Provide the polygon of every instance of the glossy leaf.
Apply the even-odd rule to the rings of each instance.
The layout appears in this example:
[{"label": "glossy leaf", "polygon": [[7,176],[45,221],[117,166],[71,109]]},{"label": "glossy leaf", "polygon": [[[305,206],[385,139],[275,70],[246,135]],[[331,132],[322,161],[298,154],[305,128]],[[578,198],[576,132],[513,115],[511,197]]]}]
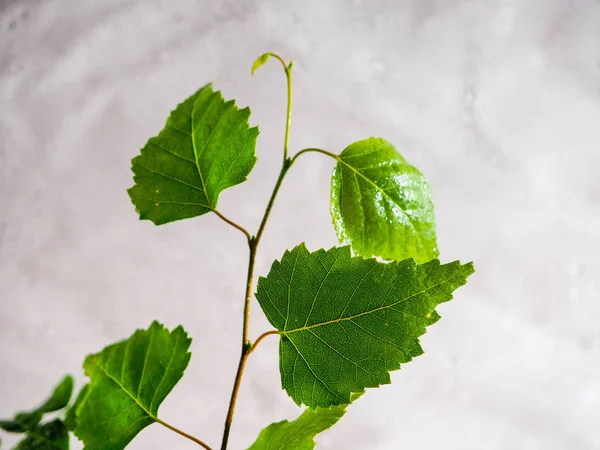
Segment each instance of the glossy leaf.
[{"label": "glossy leaf", "polygon": [[308,408],[296,419],[290,422],[286,420],[272,424],[262,430],[254,444],[247,450],[313,450],[316,444],[314,438],[318,434],[334,425],[345,413],[346,405],[340,405],[325,409],[321,408],[314,409]]},{"label": "glossy leaf", "polygon": [[42,405],[31,411],[18,413],[12,420],[0,420],[0,428],[8,432],[22,433],[33,429],[39,424],[42,419],[44,414],[60,410],[67,406],[70,400],[72,394],[74,381],[70,375],[66,375],[54,389],[49,398],[42,403]]},{"label": "glossy leaf", "polygon": [[461,265],[458,261],[443,265],[436,260],[418,266],[411,258],[400,262],[381,263],[376,260],[351,256],[350,247],[333,248],[310,253],[302,243],[291,251],[286,251],[281,261],[274,262],[268,275],[259,280],[256,296],[269,321],[280,333],[280,370],[283,387],[297,404],[305,404],[310,407],[326,407],[350,402],[352,393],[390,382],[389,372],[423,353],[418,338],[425,333],[427,326],[437,321],[439,316],[435,310],[438,304],[450,300],[454,290],[465,283],[467,278],[474,270],[472,264]]},{"label": "glossy leaf", "polygon": [[155,321],[147,330],[138,330],[128,339],[107,347],[99,353],[87,356],[84,365],[85,372],[90,380],[86,395],[77,411],[77,423],[74,433],[84,442],[86,450],[121,450],[145,427],[159,420],[157,416],[159,406],[180,379],[189,362],[191,355],[188,351],[191,341],[182,327],[177,327],[171,332]]},{"label": "glossy leaf", "polygon": [[370,138],[351,144],[340,154],[332,175],[331,188],[331,212],[335,229],[340,241],[351,245],[356,254],[367,257],[377,256],[387,260],[402,260],[413,257],[419,264],[434,259],[438,256],[433,207],[429,185],[421,172],[407,162],[389,142],[380,138]]},{"label": "glossy leaf", "polygon": [[211,86],[206,85],[178,106],[170,115],[163,130],[155,137],[151,138],[138,156],[131,161],[135,184],[128,192],[142,220],[147,219],[158,225],[201,215],[216,209],[219,195],[224,189],[244,182],[256,162],[255,148],[258,129],[249,127],[248,120],[251,112],[248,108],[238,109],[233,101],[225,102],[220,92],[214,92]]},{"label": "glossy leaf", "polygon": [[48,423],[38,426],[34,429],[28,432],[26,438],[19,442],[15,448],[15,450],[69,450],[69,434],[66,426],[61,420],[57,419]]}]

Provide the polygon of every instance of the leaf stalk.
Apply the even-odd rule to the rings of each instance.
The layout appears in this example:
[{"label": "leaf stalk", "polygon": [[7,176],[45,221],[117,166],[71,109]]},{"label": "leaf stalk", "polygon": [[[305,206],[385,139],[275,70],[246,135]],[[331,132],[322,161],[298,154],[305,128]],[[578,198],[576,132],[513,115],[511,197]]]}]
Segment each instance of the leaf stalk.
[{"label": "leaf stalk", "polygon": [[325,150],[324,150],[317,148],[308,148],[300,151],[292,158],[291,163],[292,165],[296,160],[297,158],[303,154],[311,152],[320,153],[330,157],[338,161],[340,160],[340,159],[339,155],[334,154]]},{"label": "leaf stalk", "polygon": [[209,446],[197,438],[188,434],[169,424],[155,417],[154,420],[158,423],[180,435],[194,442],[202,447],[207,450],[213,450]]},{"label": "leaf stalk", "polygon": [[235,228],[239,230],[245,235],[249,242],[251,238],[252,238],[250,234],[244,227],[229,219],[217,210],[215,209],[212,211],[221,219],[228,224]]},{"label": "leaf stalk", "polygon": [[256,341],[252,344],[249,353],[250,353],[255,350],[258,345],[262,340],[271,335],[279,335],[279,331],[277,330],[271,330],[264,333],[258,337]]}]

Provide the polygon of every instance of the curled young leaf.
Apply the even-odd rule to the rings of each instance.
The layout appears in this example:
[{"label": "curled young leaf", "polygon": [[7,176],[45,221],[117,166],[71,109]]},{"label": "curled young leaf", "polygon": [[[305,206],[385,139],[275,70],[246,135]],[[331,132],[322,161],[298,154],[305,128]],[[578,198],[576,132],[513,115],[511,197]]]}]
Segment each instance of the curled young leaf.
[{"label": "curled young leaf", "polygon": [[189,362],[191,354],[188,350],[191,342],[183,328],[178,326],[171,332],[155,321],[147,330],[138,330],[128,339],[104,348],[101,352],[87,356],[84,365],[85,373],[91,379],[85,397],[76,411],[76,426],[74,432],[84,443],[87,450],[122,450],[142,429],[155,422],[160,422],[157,416],[159,406],[180,379]]},{"label": "curled young leaf", "polygon": [[350,247],[343,247],[317,251],[310,253],[302,243],[291,251],[286,251],[281,260],[274,262],[268,275],[259,279],[256,296],[269,321],[279,332],[281,338],[279,351],[282,386],[297,404],[304,404],[310,407],[327,407],[351,402],[352,393],[391,382],[389,372],[399,369],[400,365],[423,353],[418,339],[439,317],[435,309],[440,303],[450,300],[455,289],[466,283],[466,278],[475,271],[471,263],[462,265],[458,262],[441,265],[437,259],[418,266],[412,258],[399,262],[382,263],[377,260],[351,256]]},{"label": "curled young leaf", "polygon": [[387,260],[402,260],[413,257],[418,263],[426,262],[438,257],[433,206],[429,185],[421,172],[407,162],[389,142],[380,138],[371,138],[350,144],[338,157],[331,179],[331,212],[335,229],[340,241],[351,245],[356,254],[366,257],[377,256]]},{"label": "curled young leaf", "polygon": [[248,121],[251,111],[247,108],[239,110],[233,101],[225,101],[219,91],[215,92],[210,85],[206,85],[178,106],[170,115],[163,130],[155,137],[150,139],[139,155],[132,159],[135,185],[128,192],[142,220],[147,219],[158,225],[201,215],[216,209],[219,195],[224,189],[244,182],[256,162],[255,149],[258,127],[250,128]]},{"label": "curled young leaf", "polygon": [[252,65],[251,70],[251,74],[254,75],[255,71],[263,65],[269,60],[272,55],[272,53],[268,52],[263,54],[256,59]]}]

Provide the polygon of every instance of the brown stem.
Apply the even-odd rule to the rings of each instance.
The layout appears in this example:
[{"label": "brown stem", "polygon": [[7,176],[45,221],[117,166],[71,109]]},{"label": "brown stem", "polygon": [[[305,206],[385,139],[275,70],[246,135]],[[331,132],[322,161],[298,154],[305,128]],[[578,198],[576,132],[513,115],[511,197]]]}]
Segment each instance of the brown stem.
[{"label": "brown stem", "polygon": [[202,447],[207,450],[213,450],[209,446],[200,440],[188,434],[161,420],[157,418],[155,418],[156,422],[162,425],[180,435],[196,443]]},{"label": "brown stem", "polygon": [[235,407],[246,362],[248,357],[252,350],[252,345],[248,339],[248,334],[253,277],[257,248],[267,223],[273,205],[284,178],[291,165],[291,160],[287,157],[290,126],[291,120],[292,93],[291,74],[291,63],[286,65],[282,58],[277,55],[271,54],[275,57],[282,63],[287,77],[288,97],[286,120],[286,126],[282,167],[268,203],[260,225],[255,237],[252,237],[246,232],[248,238],[249,252],[249,259],[243,318],[242,345],[240,358],[225,422],[221,450],[226,450],[234,414]]},{"label": "brown stem", "polygon": [[286,173],[290,167],[290,160],[286,159],[283,164],[277,181],[268,204],[256,237],[249,239],[249,246],[250,250],[244,311],[242,342],[242,349],[233,388],[228,411],[225,423],[221,450],[226,450],[237,398],[247,358],[251,352],[251,345],[248,339],[248,331],[252,290],[253,274],[255,263],[257,247],[264,230],[276,197]]},{"label": "brown stem", "polygon": [[321,149],[315,148],[308,148],[300,151],[292,158],[291,163],[290,165],[294,163],[298,157],[305,153],[314,152],[323,154],[328,156],[338,161],[340,160],[340,159],[339,155],[336,155],[332,153]]},{"label": "brown stem", "polygon": [[239,391],[244,369],[246,364],[247,358],[250,352],[250,346],[248,340],[248,331],[251,299],[252,291],[253,273],[255,264],[257,243],[256,239],[250,237],[249,244],[250,251],[249,254],[249,261],[243,318],[242,347],[240,359],[237,370],[224,427],[224,431],[221,446],[221,450],[225,450],[227,447],[228,440],[233,418],[236,402]]},{"label": "brown stem", "polygon": [[276,330],[271,330],[267,332],[266,332],[259,336],[255,342],[253,343],[249,353],[253,352],[261,341],[265,338],[271,335],[278,335],[280,331]]},{"label": "brown stem", "polygon": [[217,216],[230,225],[244,233],[247,239],[250,240],[251,236],[247,230],[233,221],[229,219],[219,212],[218,210],[214,209],[213,211]]}]

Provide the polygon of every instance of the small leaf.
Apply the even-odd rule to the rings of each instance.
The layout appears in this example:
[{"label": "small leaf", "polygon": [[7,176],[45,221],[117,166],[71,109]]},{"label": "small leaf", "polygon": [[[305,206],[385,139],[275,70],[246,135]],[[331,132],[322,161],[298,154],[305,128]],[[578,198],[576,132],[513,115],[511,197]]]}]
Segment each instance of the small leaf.
[{"label": "small leaf", "polygon": [[77,420],[76,419],[76,412],[79,407],[83,402],[87,394],[89,388],[89,384],[85,384],[82,388],[77,396],[76,400],[73,404],[67,411],[64,422],[67,428],[72,432],[76,427]]},{"label": "small leaf", "polygon": [[302,243],[291,251],[286,251],[281,261],[274,262],[268,275],[259,279],[256,296],[269,321],[280,333],[280,370],[283,387],[297,404],[305,404],[310,407],[327,407],[350,402],[352,393],[391,382],[388,372],[399,369],[400,365],[423,353],[418,338],[440,317],[435,310],[438,304],[450,300],[453,291],[466,282],[466,278],[474,271],[472,264],[462,265],[458,262],[441,265],[437,259],[418,266],[411,258],[400,262],[381,263],[376,260],[351,256],[350,247],[333,248],[310,253]]},{"label": "small leaf", "polygon": [[225,102],[220,92],[214,92],[211,86],[206,85],[178,106],[170,115],[163,130],[155,137],[151,138],[138,156],[132,159],[135,185],[127,191],[141,219],[148,219],[158,225],[196,216],[215,210],[219,195],[224,189],[241,183],[246,180],[256,161],[255,148],[259,128],[250,128],[248,122],[250,112],[249,108],[238,109],[233,101]]},{"label": "small leaf", "polygon": [[7,432],[16,433],[23,433],[36,427],[42,419],[42,414],[36,411],[31,412],[21,413],[16,414],[13,420],[0,420],[0,428]]},{"label": "small leaf", "polygon": [[254,443],[248,450],[313,450],[316,445],[314,438],[318,434],[334,425],[345,413],[346,405],[340,405],[325,409],[320,408],[314,409],[308,408],[296,419],[290,422],[286,420],[272,424],[263,429]]},{"label": "small leaf", "polygon": [[351,244],[356,254],[366,257],[377,256],[387,260],[402,260],[413,257],[419,264],[434,259],[438,256],[433,207],[429,185],[421,172],[407,162],[388,141],[380,138],[370,138],[351,144],[340,154],[332,175],[331,186],[331,212],[335,229],[341,243]]},{"label": "small leaf", "polygon": [[69,450],[69,436],[67,428],[61,420],[57,419],[37,427],[34,429],[28,432],[26,438],[18,443],[14,450]]},{"label": "small leaf", "polygon": [[68,405],[73,392],[74,381],[72,376],[69,375],[64,377],[62,381],[55,388],[50,398],[48,398],[44,404],[38,408],[38,411],[42,413],[46,413],[60,410]]},{"label": "small leaf", "polygon": [[23,412],[16,414],[13,420],[0,420],[0,428],[8,432],[21,433],[34,429],[40,422],[43,418],[43,414],[53,412],[61,409],[67,406],[72,394],[74,381],[70,375],[66,375],[54,389],[50,397],[39,407],[29,412]]},{"label": "small leaf", "polygon": [[121,450],[145,427],[159,420],[157,416],[159,406],[180,379],[189,362],[191,355],[188,350],[191,342],[181,325],[171,332],[155,321],[147,330],[138,330],[128,339],[107,347],[99,353],[87,356],[84,365],[85,373],[90,379],[89,387],[81,404],[76,410],[77,424],[74,431],[77,437],[84,442],[86,450]]},{"label": "small leaf", "polygon": [[251,72],[252,75],[254,75],[255,71],[269,60],[272,55],[272,53],[268,52],[263,54],[256,59],[252,65]]}]

